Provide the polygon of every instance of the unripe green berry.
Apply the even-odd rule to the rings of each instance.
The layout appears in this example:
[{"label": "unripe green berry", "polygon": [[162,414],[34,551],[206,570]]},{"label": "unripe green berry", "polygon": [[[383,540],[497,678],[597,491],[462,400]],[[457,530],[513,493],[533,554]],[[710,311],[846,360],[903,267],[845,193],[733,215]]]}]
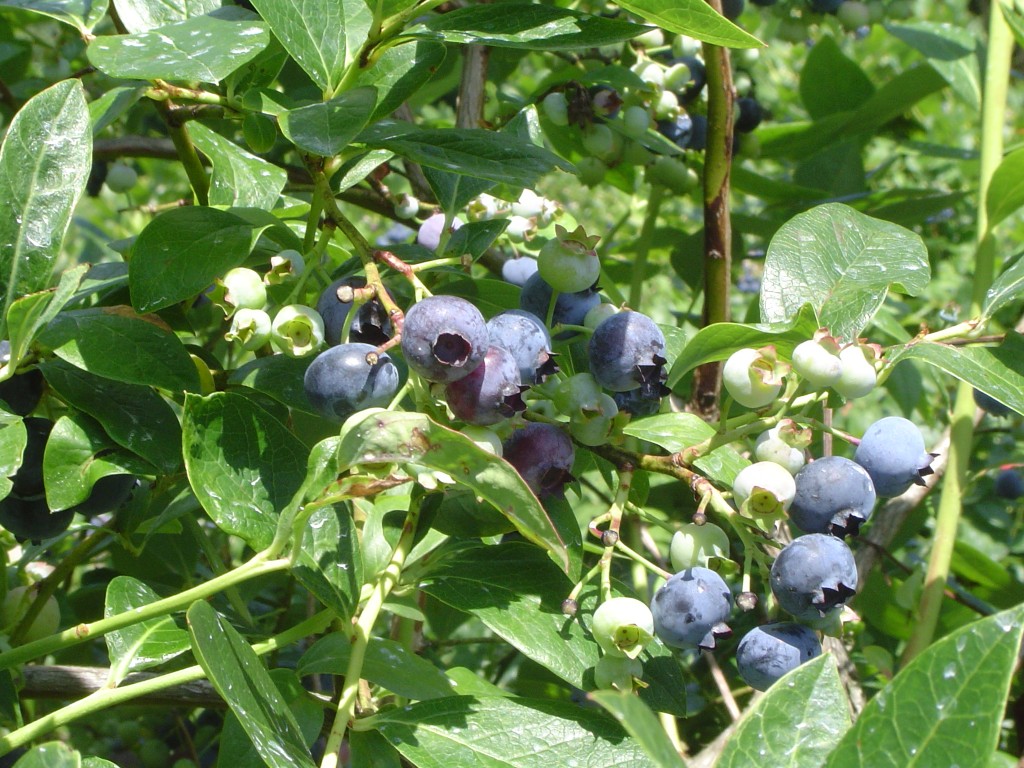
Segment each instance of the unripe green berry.
[{"label": "unripe green berry", "polygon": [[279,310],[273,321],[271,331],[271,340],[278,349],[289,356],[298,358],[310,355],[324,344],[324,331],[323,320],[315,310],[302,305],[288,305]]},{"label": "unripe green berry", "polygon": [[108,188],[113,192],[117,193],[126,192],[134,187],[138,180],[138,174],[132,167],[120,162],[116,162],[109,166],[105,182]]},{"label": "unripe green berry", "polygon": [[698,524],[688,523],[683,525],[674,533],[670,546],[670,559],[674,571],[679,572],[696,566],[709,567],[710,558],[728,559],[730,546],[728,536],[723,529],[711,523]]},{"label": "unripe green berry", "polygon": [[[25,586],[18,586],[9,590],[0,609],[0,625],[12,632],[25,615],[36,598],[36,589]],[[41,610],[23,635],[22,642],[29,643],[56,633],[60,623],[60,608],[55,598],[51,595],[44,603]]]},{"label": "unripe green berry", "polygon": [[634,598],[626,597],[614,597],[600,604],[594,614],[592,628],[592,635],[607,655],[636,658],[654,635],[653,617],[650,608],[644,603]]},{"label": "unripe green berry", "polygon": [[270,340],[272,329],[272,320],[264,310],[258,309],[242,309],[234,314],[230,329],[225,335],[225,339],[229,342],[238,342],[244,350],[255,350],[261,348]]},{"label": "unripe green berry", "polygon": [[542,101],[542,110],[547,119],[555,125],[560,126],[566,126],[569,124],[568,109],[568,103],[564,93],[556,91],[548,94]]}]

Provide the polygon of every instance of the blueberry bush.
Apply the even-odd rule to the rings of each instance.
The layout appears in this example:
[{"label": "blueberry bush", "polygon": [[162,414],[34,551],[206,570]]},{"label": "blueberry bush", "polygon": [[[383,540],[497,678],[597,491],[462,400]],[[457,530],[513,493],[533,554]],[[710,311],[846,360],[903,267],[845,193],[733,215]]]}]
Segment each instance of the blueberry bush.
[{"label": "blueberry bush", "polygon": [[1021,0],[942,4],[918,0],[629,0],[605,2],[389,0],[0,0],[0,544],[0,765],[277,768],[539,766],[1003,768],[1024,756],[1024,686],[1018,673],[1024,621],[1024,176]]}]

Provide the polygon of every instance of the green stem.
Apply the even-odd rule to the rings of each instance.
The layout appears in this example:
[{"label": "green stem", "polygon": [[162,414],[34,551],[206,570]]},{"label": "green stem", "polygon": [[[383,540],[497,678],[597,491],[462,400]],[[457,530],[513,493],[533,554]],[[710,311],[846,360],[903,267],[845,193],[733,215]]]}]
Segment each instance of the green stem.
[{"label": "green stem", "polygon": [[[8,754],[12,750],[29,742],[57,728],[94,713],[176,685],[180,685],[204,678],[206,674],[198,664],[184,669],[162,675],[137,683],[125,685],[115,688],[102,688],[75,702],[28,724],[0,738],[0,756]],[[333,611],[325,610],[264,642],[252,646],[257,655],[267,654],[324,630],[334,618]]]},{"label": "green stem", "polygon": [[258,576],[286,569],[290,564],[288,559],[268,559],[266,552],[261,552],[245,563],[231,571],[180,593],[139,608],[128,611],[88,624],[82,624],[59,633],[18,647],[0,654],[0,671],[17,665],[146,620],[184,609],[196,600],[205,599],[225,589]]},{"label": "green stem", "polygon": [[662,185],[652,185],[649,197],[644,220],[640,232],[636,260],[633,266],[629,296],[629,307],[635,310],[641,306],[644,283],[647,276],[647,262],[661,206],[664,199],[665,189]]},{"label": "green stem", "polygon": [[398,581],[407,556],[412,549],[416,530],[418,526],[420,506],[418,501],[414,500],[407,514],[400,537],[388,565],[378,576],[371,593],[351,631],[351,651],[334,721],[327,742],[321,768],[337,768],[341,749],[349,723],[354,717],[365,655],[374,625],[390,592]]},{"label": "green stem", "polygon": [[611,562],[616,546],[619,542],[622,517],[626,502],[627,502],[632,481],[633,470],[619,470],[619,485],[614,499],[608,513],[609,524],[605,535],[613,534],[615,540],[611,545],[605,544],[603,553],[600,561],[601,577],[601,602],[611,599],[612,595],[611,584]]},{"label": "green stem", "polygon": [[171,114],[171,107],[166,102],[154,102],[164,119],[170,137],[192,187],[198,205],[205,206],[209,205],[209,179],[185,125],[180,124]]},{"label": "green stem", "polygon": [[[948,466],[939,503],[933,544],[916,621],[901,660],[904,665],[931,644],[935,632],[944,595],[961,513],[963,493],[968,482],[967,473],[974,434],[974,405],[972,387],[966,382],[959,382],[951,424]],[[1014,38],[1005,20],[999,3],[991,3],[983,102],[978,207],[978,243],[975,256],[971,317],[977,317],[994,276],[996,251],[995,242],[987,221],[986,202],[989,183],[1002,158],[1004,142],[1003,133]]]}]

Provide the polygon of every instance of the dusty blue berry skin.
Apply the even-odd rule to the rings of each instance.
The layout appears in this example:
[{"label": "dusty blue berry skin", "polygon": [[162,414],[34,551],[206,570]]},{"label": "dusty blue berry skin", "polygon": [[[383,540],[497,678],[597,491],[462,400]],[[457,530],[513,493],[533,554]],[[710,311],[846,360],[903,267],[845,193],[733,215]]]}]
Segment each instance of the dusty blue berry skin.
[{"label": "dusty blue berry skin", "polygon": [[483,359],[489,346],[489,335],[484,317],[476,307],[467,300],[452,296],[431,296],[420,300],[406,312],[401,341],[402,352],[410,368],[429,381],[443,383],[455,381],[471,373]]},{"label": "dusty blue berry skin", "polygon": [[[552,320],[552,325],[560,324],[581,325],[588,311],[600,303],[600,295],[596,290],[588,289],[574,293],[559,293],[556,300]],[[539,273],[535,273],[527,281],[522,289],[520,300],[520,308],[542,319],[546,319],[553,290],[541,277]],[[570,331],[559,334],[556,338],[561,339],[569,338],[577,334]]]},{"label": "dusty blue berry skin", "polygon": [[479,366],[467,376],[448,384],[445,391],[445,398],[454,415],[459,419],[470,424],[485,426],[495,424],[524,410],[526,406],[521,397],[522,389],[518,366],[512,354],[502,347],[492,345]]},{"label": "dusty blue berry skin", "polygon": [[870,476],[879,497],[895,497],[903,493],[913,484],[924,485],[923,476],[931,474],[930,464],[933,456],[925,450],[924,439],[916,425],[903,417],[885,417],[873,423],[866,431],[854,454],[854,461],[864,467]]},{"label": "dusty blue berry skin", "polygon": [[504,262],[502,266],[502,277],[505,281],[521,287],[524,286],[528,279],[538,271],[538,264],[536,258],[526,257],[519,257]]},{"label": "dusty blue berry skin", "polygon": [[518,367],[522,384],[529,385],[542,382],[546,376],[558,371],[552,356],[551,340],[548,331],[541,320],[531,313],[521,310],[507,310],[496,315],[487,322],[490,343],[505,349],[513,356]]},{"label": "dusty blue berry skin", "polygon": [[851,550],[841,539],[825,534],[808,534],[795,539],[782,550],[772,565],[770,578],[772,591],[781,608],[798,620],[813,622],[819,621],[840,608],[856,591],[858,580],[856,564]]},{"label": "dusty blue berry skin", "polygon": [[732,598],[729,588],[719,575],[709,569],[701,567],[692,567],[676,573],[655,593],[650,606],[654,619],[655,634],[665,645],[676,648],[714,650],[717,639],[732,634],[726,623],[732,609]]},{"label": "dusty blue berry skin", "polygon": [[374,346],[361,343],[347,343],[329,348],[316,356],[307,369],[304,378],[304,387],[307,398],[315,410],[324,417],[336,421],[341,421],[354,412],[367,408],[386,406],[397,392],[399,384],[399,372],[388,354],[378,354]]},{"label": "dusty blue berry skin", "polygon": [[531,422],[513,432],[503,444],[502,457],[513,466],[538,498],[562,497],[565,484],[572,480],[571,471],[575,457],[572,440],[558,427],[551,424]]},{"label": "dusty blue berry skin", "polygon": [[[321,294],[317,301],[316,310],[324,321],[324,333],[326,342],[331,346],[339,344],[346,319],[352,304],[351,302],[343,302],[338,298],[337,289],[344,285],[356,288],[365,287],[365,279],[357,276],[341,278],[331,283]],[[393,334],[392,324],[379,300],[375,298],[360,305],[350,325],[348,341],[371,344],[375,346],[385,343]]]},{"label": "dusty blue berry skin", "polygon": [[588,343],[588,351],[591,374],[602,387],[614,392],[623,392],[641,388],[646,383],[651,383],[650,390],[656,389],[663,379],[663,367],[666,361],[664,336],[655,323],[646,315],[632,311],[623,311],[608,317],[598,325]]},{"label": "dusty blue berry skin", "polygon": [[1024,496],[1024,478],[1018,470],[1010,468],[1001,470],[997,476],[994,483],[994,488],[996,495],[1004,499],[1015,500]]},{"label": "dusty blue berry skin", "polygon": [[795,476],[796,492],[788,513],[791,520],[804,532],[830,534],[842,538],[847,535],[856,536],[861,525],[871,516],[876,499],[876,495],[871,479],[866,470],[858,464],[844,457],[832,456],[818,459],[802,467]]},{"label": "dusty blue berry skin", "polygon": [[817,636],[812,629],[798,623],[776,623],[753,628],[741,639],[736,652],[736,658],[739,674],[754,690],[765,691],[781,677],[811,659],[821,655],[822,649]]}]

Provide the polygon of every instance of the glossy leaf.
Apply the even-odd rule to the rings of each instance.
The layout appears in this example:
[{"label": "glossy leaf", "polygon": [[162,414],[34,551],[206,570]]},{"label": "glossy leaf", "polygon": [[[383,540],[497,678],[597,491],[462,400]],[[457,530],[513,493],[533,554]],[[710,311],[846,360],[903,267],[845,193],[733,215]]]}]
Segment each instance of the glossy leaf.
[{"label": "glossy leaf", "polygon": [[523,187],[533,187],[538,178],[557,168],[569,170],[570,166],[551,152],[507,133],[473,129],[417,129],[395,121],[382,121],[364,132],[359,139],[370,146],[386,149],[420,164],[476,178]]},{"label": "glossy leaf", "polygon": [[920,52],[948,83],[956,94],[967,104],[977,109],[981,104],[981,84],[977,38],[970,30],[945,23],[941,24],[922,20],[909,20],[894,24],[886,24],[885,28],[891,34]]},{"label": "glossy leaf", "polygon": [[[189,634],[178,626],[170,615],[146,620],[109,633],[104,636],[110,661],[110,685],[117,686],[130,673],[160,665],[188,650],[190,646]],[[138,609],[157,601],[161,597],[144,583],[128,576],[117,576],[107,585],[104,618]]]},{"label": "glossy leaf", "polygon": [[717,13],[704,0],[625,0],[618,5],[627,10],[667,31],[686,35],[710,43],[726,47],[741,48],[764,47],[763,43]]},{"label": "glossy leaf", "polygon": [[[694,414],[680,412],[654,415],[632,421],[623,429],[624,433],[653,443],[673,453],[679,452],[715,436],[715,428]],[[693,462],[695,466],[717,482],[727,487],[731,487],[736,475],[749,464],[732,446],[725,445],[715,449]]]},{"label": "glossy leaf", "polygon": [[[369,641],[362,670],[362,677],[398,695],[414,700],[422,700],[446,697],[453,695],[453,686],[442,670],[395,641],[373,637]],[[299,675],[326,674],[344,676],[347,672],[351,649],[349,638],[339,632],[334,632],[320,639],[310,647],[298,662],[296,671]]]},{"label": "glossy leaf", "polygon": [[424,166],[423,172],[427,182],[443,211],[458,214],[473,199],[495,187],[495,182],[461,174]]},{"label": "glossy leaf", "polygon": [[220,13],[195,17],[147,31],[128,35],[100,36],[88,45],[87,56],[92,64],[111,77],[130,79],[194,80],[209,83],[218,83],[239,67],[257,56],[269,43],[269,34],[264,24],[251,20],[251,14]]},{"label": "glossy leaf", "polygon": [[834,658],[826,654],[805,663],[779,680],[747,709],[735,732],[726,744],[715,768],[746,768],[762,764],[780,768],[820,768],[823,758],[837,743],[851,725],[848,700],[839,677]]},{"label": "glossy leaf", "polygon": [[14,763],[14,768],[79,768],[82,764],[80,754],[62,742],[55,741],[46,743],[32,748]]},{"label": "glossy leaf", "polygon": [[388,47],[356,80],[354,86],[373,86],[377,92],[377,102],[368,122],[388,117],[412,95],[435,75],[445,58],[445,46],[425,41],[412,41]]},{"label": "glossy leaf", "polygon": [[181,429],[174,411],[166,400],[149,387],[119,382],[99,377],[59,359],[41,362],[40,367],[50,387],[67,403],[97,420],[116,443],[138,455],[165,473],[174,472],[181,464]]},{"label": "glossy leaf", "polygon": [[889,355],[890,363],[908,359],[920,360],[968,383],[1019,413],[1024,414],[1024,335],[1010,331],[1001,345],[995,347],[973,346],[963,347],[927,342],[913,343]]},{"label": "glossy leaf", "polygon": [[324,92],[333,93],[337,88],[346,70],[354,61],[372,26],[372,12],[364,0],[254,0],[253,4],[276,36],[299,65]]},{"label": "glossy leaf", "polygon": [[504,3],[500,4],[469,6],[431,17],[418,26],[411,28],[407,34],[412,37],[458,44],[478,44],[499,47],[546,51],[595,47],[624,42],[646,31],[646,27],[621,19],[613,19],[585,14],[571,9],[534,4]]},{"label": "glossy leaf", "polygon": [[209,205],[273,209],[287,180],[287,171],[248,152],[198,121],[193,121],[189,127],[189,134],[196,147],[211,160],[213,170],[209,192]]},{"label": "glossy leaf", "polygon": [[829,203],[795,216],[779,229],[768,248],[760,302],[762,322],[774,323],[788,321],[808,302],[817,310],[820,324],[838,338],[852,341],[865,328],[882,303],[891,285],[913,296],[924,290],[930,280],[930,268],[926,248],[920,236],[899,226],[869,217],[841,204]]},{"label": "glossy leaf", "polygon": [[1024,294],[1024,258],[1019,257],[999,275],[988,290],[982,312],[982,318],[986,319],[991,317],[1000,309],[1020,299]]},{"label": "glossy leaf", "polygon": [[379,713],[373,719],[374,727],[408,760],[420,768],[448,768],[471,765],[480,768],[551,768],[555,766],[585,765],[589,768],[609,768],[628,765],[632,768],[646,768],[653,764],[634,741],[627,738],[615,721],[601,712],[581,708],[569,702],[542,701],[499,696],[489,697],[456,696],[423,702]]},{"label": "glossy leaf", "polygon": [[260,659],[235,629],[222,619],[208,603],[198,600],[189,608],[187,616],[194,654],[211,682],[239,720],[259,754],[270,768],[314,768],[313,762],[298,724]]},{"label": "glossy leaf", "polygon": [[570,565],[565,542],[551,518],[520,476],[510,464],[480,448],[468,438],[455,431],[437,424],[422,414],[397,412],[376,412],[349,428],[338,446],[337,459],[342,468],[360,464],[413,463],[446,473],[500,510],[512,521],[523,536],[544,548],[565,571]]},{"label": "glossy leaf", "polygon": [[130,33],[142,32],[185,20],[192,17],[201,16],[216,10],[223,4],[218,0],[114,0],[118,15],[125,29]]},{"label": "glossy leaf", "polygon": [[320,508],[313,512],[303,527],[299,553],[292,571],[296,578],[325,605],[333,609],[339,618],[348,619],[354,614],[363,582],[362,560],[357,533],[354,528],[349,510],[346,505],[337,504]]},{"label": "glossy leaf", "polygon": [[298,108],[282,113],[279,117],[279,123],[282,133],[300,149],[316,155],[333,156],[343,151],[364,127],[374,112],[377,96],[375,87],[362,87],[347,91],[332,100]]},{"label": "glossy leaf", "polygon": [[74,210],[85,188],[92,161],[92,136],[88,110],[81,81],[73,79],[60,82],[31,98],[15,115],[7,129],[0,151],[0,247],[0,336],[6,338],[4,318],[11,303],[18,297],[49,287],[54,263],[60,252]]},{"label": "glossy leaf", "polygon": [[1020,606],[961,627],[926,649],[869,701],[857,720],[828,758],[826,768],[902,768],[937,765],[984,768],[996,747],[1004,715],[1006,699],[1017,663],[1024,623],[1024,607]]},{"label": "glossy leaf", "polygon": [[589,693],[588,698],[595,702],[612,715],[620,724],[637,742],[647,755],[653,765],[663,768],[685,768],[685,763],[671,742],[656,715],[637,697],[628,692],[621,692],[610,690],[602,690]]},{"label": "glossy leaf", "polygon": [[74,27],[83,33],[89,33],[93,28],[106,14],[109,0],[0,0],[0,7],[14,8],[40,14],[57,20]]},{"label": "glossy leaf", "polygon": [[137,315],[128,307],[117,306],[63,311],[39,335],[40,344],[53,350],[57,357],[96,375],[131,384],[148,385],[175,392],[199,389],[195,365],[178,337],[159,321]]},{"label": "glossy leaf", "polygon": [[989,183],[986,201],[986,208],[988,216],[988,227],[992,228],[1024,206],[1024,148],[1013,151],[1004,157],[995,171]]},{"label": "glossy leaf", "polygon": [[11,345],[9,365],[18,366],[41,329],[52,320],[71,301],[88,269],[88,265],[80,265],[62,272],[57,288],[52,291],[40,292],[20,297],[11,304],[7,312],[7,335]]},{"label": "glossy leaf", "polygon": [[[257,234],[250,223],[231,213],[207,207],[187,206],[170,210],[154,218],[139,235],[132,248],[132,256],[129,267],[129,282],[133,306],[140,312],[155,311],[194,297],[210,286],[215,278],[242,264],[252,250]],[[168,273],[176,277],[168,280]]]},{"label": "glossy leaf", "polygon": [[234,393],[216,393],[205,398],[191,395],[186,398],[183,419],[183,451],[189,480],[202,506],[222,531],[239,536],[257,550],[266,547],[273,537],[279,512],[287,505],[302,484],[306,473],[307,449],[283,424],[248,398]]},{"label": "glossy leaf", "polygon": [[89,109],[93,135],[95,136],[111,125],[124,114],[142,98],[146,90],[146,85],[132,85],[112,88],[90,102]]}]

